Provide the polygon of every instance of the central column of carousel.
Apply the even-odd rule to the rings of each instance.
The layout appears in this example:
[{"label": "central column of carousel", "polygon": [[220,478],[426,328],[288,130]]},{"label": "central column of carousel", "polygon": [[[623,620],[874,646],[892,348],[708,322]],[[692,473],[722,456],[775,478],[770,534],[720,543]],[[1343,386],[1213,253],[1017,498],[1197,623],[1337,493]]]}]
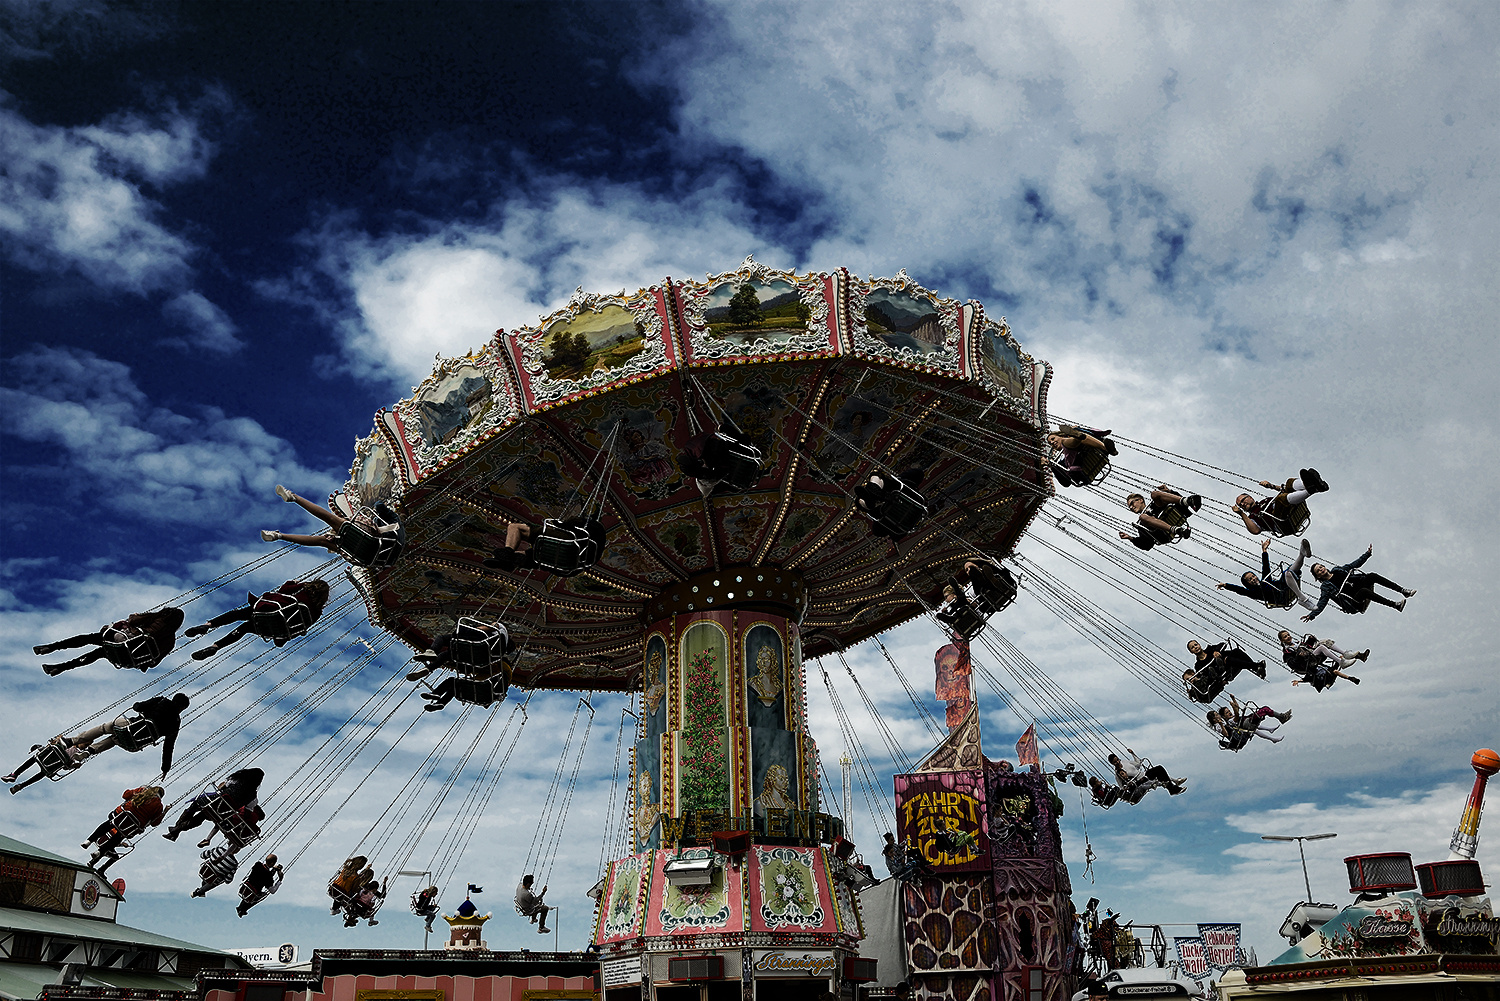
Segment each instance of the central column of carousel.
[{"label": "central column of carousel", "polygon": [[797,620],[804,599],[801,574],[772,567],[740,567],[716,571],[673,585],[649,601],[642,643],[642,716],[632,759],[633,855],[613,861],[599,891],[594,940],[600,950],[606,1001],[814,998],[864,974],[856,955],[863,930],[853,885],[860,878],[831,847],[842,835],[842,821],[819,810],[819,758],[806,726],[805,682]]}]

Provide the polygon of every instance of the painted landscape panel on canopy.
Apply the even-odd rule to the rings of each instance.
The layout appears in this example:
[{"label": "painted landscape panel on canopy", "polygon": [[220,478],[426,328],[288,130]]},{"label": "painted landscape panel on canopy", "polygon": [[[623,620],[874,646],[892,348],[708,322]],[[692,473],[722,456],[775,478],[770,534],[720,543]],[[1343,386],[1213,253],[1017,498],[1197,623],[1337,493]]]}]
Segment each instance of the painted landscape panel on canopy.
[{"label": "painted landscape panel on canopy", "polygon": [[688,361],[791,355],[825,354],[836,349],[836,340],[827,322],[830,279],[820,275],[797,276],[751,263],[739,271],[682,287],[686,323],[689,331]]},{"label": "painted landscape panel on canopy", "polygon": [[483,436],[503,427],[520,415],[516,394],[507,369],[497,360],[492,347],[478,354],[438,360],[434,372],[413,391],[412,397],[398,402],[391,411],[413,467],[425,477],[441,462],[471,449]]},{"label": "painted landscape panel on canopy", "polygon": [[518,369],[523,397],[528,408],[533,411],[578,399],[583,393],[669,370],[674,354],[665,337],[661,299],[654,289],[628,297],[577,293],[568,307],[543,321],[541,328],[522,328],[502,338]]},{"label": "painted landscape panel on canopy", "polygon": [[396,467],[389,447],[377,433],[356,442],[356,459],[344,491],[347,501],[353,509],[365,506],[373,506],[377,501],[388,500],[398,496],[402,491]]},{"label": "painted landscape panel on canopy", "polygon": [[954,352],[947,343],[949,332],[935,299],[903,289],[877,285],[866,292],[863,316],[867,336],[893,351],[925,364],[935,364],[944,359],[953,359]]},{"label": "painted landscape panel on canopy", "polygon": [[1028,417],[1033,417],[1038,403],[1033,360],[1023,352],[1011,336],[1008,326],[987,321],[977,340],[981,371],[988,385],[1013,407]]}]

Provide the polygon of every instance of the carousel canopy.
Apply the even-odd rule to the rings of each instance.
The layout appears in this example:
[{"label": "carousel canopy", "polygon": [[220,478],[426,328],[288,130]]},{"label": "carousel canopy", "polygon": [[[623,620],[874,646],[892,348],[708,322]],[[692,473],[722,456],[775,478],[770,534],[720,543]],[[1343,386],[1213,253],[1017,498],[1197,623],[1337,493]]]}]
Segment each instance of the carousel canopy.
[{"label": "carousel canopy", "polygon": [[[1048,366],[1022,352],[1003,319],[990,319],[980,304],[941,298],[905,276],[860,280],[843,271],[795,275],[747,261],[738,269],[699,282],[668,280],[631,294],[576,293],[567,306],[532,326],[505,331],[464,357],[442,358],[413,395],[377,415],[373,434],[359,442],[350,481],[332,501],[346,512],[397,499],[409,539],[402,559],[392,567],[358,572],[372,622],[420,650],[454,629],[459,616],[503,620],[520,647],[513,681],[524,687],[620,691],[638,684],[643,626],[693,605],[765,602],[800,622],[804,656],[845,648],[922,613],[966,556],[1009,554],[1051,487],[1042,463]],[[486,566],[513,521],[532,525],[578,513],[595,508],[607,536],[601,560],[570,578]],[[681,451],[691,437],[723,426],[761,450],[761,474],[748,489],[703,493],[682,468]],[[855,504],[854,491],[872,475],[894,475],[921,493],[934,512],[897,541],[877,534]],[[976,424],[988,430],[985,449],[973,445]]]}]

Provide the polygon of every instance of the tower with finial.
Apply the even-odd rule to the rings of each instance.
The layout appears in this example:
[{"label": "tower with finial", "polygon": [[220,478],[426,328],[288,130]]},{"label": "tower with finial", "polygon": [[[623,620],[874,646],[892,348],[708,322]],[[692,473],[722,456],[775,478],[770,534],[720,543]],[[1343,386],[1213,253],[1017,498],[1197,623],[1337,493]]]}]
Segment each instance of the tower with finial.
[{"label": "tower with finial", "polygon": [[1488,778],[1500,771],[1500,756],[1492,749],[1484,748],[1475,752],[1471,759],[1471,765],[1476,773],[1476,780],[1458,825],[1453,834],[1450,844],[1450,859],[1473,859],[1477,850],[1479,828],[1485,790]]},{"label": "tower with finial", "polygon": [[[457,907],[454,915],[450,916],[445,914],[442,918],[450,925],[450,939],[446,946],[446,950],[484,950],[488,948],[487,944],[482,938],[482,929],[485,922],[491,918],[491,913],[481,914],[467,895],[463,902]],[[470,894],[478,889],[471,885],[469,888]]]}]

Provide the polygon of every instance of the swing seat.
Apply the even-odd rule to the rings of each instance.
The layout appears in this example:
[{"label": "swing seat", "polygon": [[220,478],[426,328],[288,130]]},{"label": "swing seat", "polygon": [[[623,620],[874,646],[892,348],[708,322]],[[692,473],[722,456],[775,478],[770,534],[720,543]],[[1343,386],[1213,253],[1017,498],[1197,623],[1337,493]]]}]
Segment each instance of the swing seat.
[{"label": "swing seat", "polygon": [[110,652],[124,654],[118,658],[106,655],[113,662],[125,661],[129,667],[144,671],[159,663],[163,656],[154,638],[148,634],[132,629],[110,629],[105,632],[103,644]]},{"label": "swing seat", "polygon": [[1306,531],[1310,523],[1310,513],[1305,501],[1288,509],[1284,516],[1273,514],[1265,520],[1270,523],[1264,527],[1275,537],[1299,537]]},{"label": "swing seat", "polygon": [[707,472],[706,478],[719,480],[735,490],[749,490],[760,478],[763,458],[761,450],[748,443],[719,430],[706,441],[703,451],[703,464]]},{"label": "swing seat", "polygon": [[203,812],[207,814],[214,825],[225,837],[232,850],[236,851],[260,837],[258,830],[239,814],[226,798],[221,795],[212,798],[203,806]]},{"label": "swing seat", "polygon": [[[1074,451],[1079,468],[1076,472],[1068,468],[1058,461],[1062,456],[1061,451],[1054,451],[1052,458],[1055,473],[1059,468],[1067,474],[1074,486],[1091,486],[1103,481],[1112,469],[1109,449],[1082,448]],[[1061,425],[1058,432],[1066,434],[1086,433],[1105,442],[1108,447],[1114,443],[1104,436],[1104,432],[1089,428]]]},{"label": "swing seat", "polygon": [[1203,704],[1210,704],[1217,699],[1227,685],[1220,672],[1206,669],[1196,673],[1187,687],[1187,692],[1191,700]]},{"label": "swing seat", "polygon": [[249,624],[252,632],[259,637],[278,643],[282,643],[304,635],[314,622],[310,607],[296,598],[276,592],[269,593],[253,601]]},{"label": "swing seat", "polygon": [[511,648],[507,630],[499,623],[489,624],[470,616],[465,616],[458,619],[449,647],[449,659],[457,671],[478,672],[486,671]]},{"label": "swing seat", "polygon": [[1003,610],[1013,603],[1018,593],[1018,583],[1009,568],[1002,566],[997,569],[998,580],[993,588],[986,587],[976,582],[971,582],[974,597],[971,602],[977,612],[986,618],[995,613]]},{"label": "swing seat", "polygon": [[278,891],[283,881],[283,875],[276,875],[269,888],[264,890],[253,889],[248,883],[242,883],[238,888],[238,894],[246,907],[252,907]]},{"label": "swing seat", "polygon": [[1341,591],[1334,596],[1332,601],[1340,610],[1348,614],[1361,614],[1367,611],[1371,602],[1368,598],[1356,598]]},{"label": "swing seat", "polygon": [[439,910],[436,896],[424,905],[422,901],[422,890],[412,892],[410,899],[410,909],[415,915],[425,918],[436,915]]},{"label": "swing seat", "polygon": [[488,707],[503,699],[508,689],[508,680],[504,678],[480,680],[454,677],[454,697],[457,701],[480,707]]},{"label": "swing seat", "polygon": [[882,489],[866,483],[855,491],[856,497],[862,501],[865,512],[874,524],[876,532],[893,539],[898,539],[913,532],[931,511],[921,494],[894,475],[885,474],[886,484]]},{"label": "swing seat", "polygon": [[[1268,601],[1262,602],[1267,609],[1278,610],[1290,609],[1297,604],[1297,600],[1288,589],[1286,601],[1282,603],[1275,603]],[[1284,579],[1288,569],[1284,563],[1279,563],[1277,570],[1272,576],[1265,581],[1268,584],[1274,584],[1278,586],[1284,586]]]},{"label": "swing seat", "polygon": [[128,752],[137,752],[156,743],[161,737],[155,725],[148,719],[139,717],[129,721],[125,728],[111,730],[117,745]]},{"label": "swing seat", "polygon": [[42,773],[51,781],[58,781],[77,766],[67,755],[65,750],[54,743],[49,742],[37,748],[34,754],[36,762]]},{"label": "swing seat", "polygon": [[936,616],[940,622],[950,626],[966,640],[972,640],[983,631],[986,620],[971,604],[961,606],[953,612],[938,612]]},{"label": "swing seat", "polygon": [[230,882],[237,872],[238,862],[233,851],[225,845],[211,850],[199,869],[200,878],[207,882],[212,879],[215,886]]},{"label": "swing seat", "polygon": [[132,840],[144,833],[145,827],[141,820],[133,813],[125,812],[114,816],[113,833],[117,842],[123,842]]},{"label": "swing seat", "polygon": [[398,560],[405,543],[405,533],[399,522],[383,516],[370,507],[361,507],[354,518],[344,522],[337,531],[336,538],[339,548],[350,561],[361,567],[373,569],[391,566]]},{"label": "swing seat", "polygon": [[602,554],[603,529],[597,521],[570,524],[556,519],[548,519],[543,522],[541,533],[531,541],[530,555],[534,565],[559,576],[572,577],[596,563]]}]

